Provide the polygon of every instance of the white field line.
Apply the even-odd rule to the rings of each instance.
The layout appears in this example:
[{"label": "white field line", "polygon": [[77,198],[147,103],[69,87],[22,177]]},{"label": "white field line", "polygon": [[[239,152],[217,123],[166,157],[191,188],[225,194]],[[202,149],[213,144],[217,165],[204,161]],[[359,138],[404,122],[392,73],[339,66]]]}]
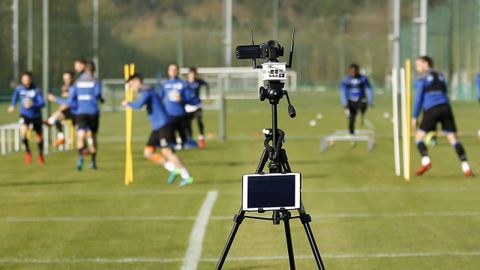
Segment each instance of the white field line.
[{"label": "white field line", "polygon": [[[202,195],[209,191],[207,190],[170,190],[172,191],[165,190],[133,190],[131,191],[106,192],[101,191],[73,192],[66,191],[26,192],[10,192],[0,193],[0,197],[24,197],[47,196],[131,196],[154,195]],[[424,193],[436,193],[471,192],[480,192],[480,189],[476,188],[465,188],[461,187],[455,188],[410,188],[401,187],[397,188],[327,188],[321,189],[317,188],[313,189],[306,189],[302,190],[303,193],[374,193],[401,192]],[[241,194],[241,190],[225,190],[220,192],[223,194]]]},{"label": "white field line", "polygon": [[[167,258],[145,257],[128,257],[124,258],[56,258],[52,259],[26,258],[0,258],[0,264],[91,264],[95,263],[99,264],[104,263],[121,264],[144,263],[157,263],[161,264],[182,262],[183,258]],[[480,251],[446,251],[444,252],[404,252],[394,253],[390,252],[386,253],[355,253],[333,254],[322,254],[322,258],[327,259],[336,259],[340,260],[369,258],[373,259],[392,258],[437,257],[476,257],[480,256]],[[226,261],[234,261],[238,262],[251,261],[259,261],[279,259],[287,260],[288,256],[245,256],[241,257],[228,257]],[[205,258],[198,260],[201,262],[214,263],[218,262],[218,258]],[[311,255],[297,255],[294,257],[298,260],[314,259]]]},{"label": "white field line", "polygon": [[203,241],[205,234],[206,229],[210,218],[213,207],[218,196],[218,191],[209,191],[199,211],[193,227],[191,232],[188,247],[180,270],[196,270],[201,257]]},{"label": "white field line", "polygon": [[[88,216],[80,217],[68,216],[46,217],[0,217],[0,222],[13,223],[28,223],[51,222],[98,222],[109,221],[113,222],[142,221],[196,221],[199,217],[189,216],[167,216]],[[378,213],[356,212],[346,212],[342,213],[312,214],[312,218],[317,219],[334,219],[369,218],[383,218],[390,219],[416,217],[480,217],[480,212],[420,212]],[[210,212],[208,218],[213,221],[217,221],[232,220],[233,215],[223,216],[219,215],[215,216],[210,216]]]}]

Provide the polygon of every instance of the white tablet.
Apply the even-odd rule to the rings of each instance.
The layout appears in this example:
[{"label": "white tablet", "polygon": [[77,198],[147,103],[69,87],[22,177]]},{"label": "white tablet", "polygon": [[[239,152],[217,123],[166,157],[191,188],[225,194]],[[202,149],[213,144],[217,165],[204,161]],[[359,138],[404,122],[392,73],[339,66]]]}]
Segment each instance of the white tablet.
[{"label": "white tablet", "polygon": [[255,174],[243,175],[242,187],[242,209],[245,211],[260,211],[283,210],[289,210],[300,209],[301,201],[301,173],[270,173],[268,174]]}]

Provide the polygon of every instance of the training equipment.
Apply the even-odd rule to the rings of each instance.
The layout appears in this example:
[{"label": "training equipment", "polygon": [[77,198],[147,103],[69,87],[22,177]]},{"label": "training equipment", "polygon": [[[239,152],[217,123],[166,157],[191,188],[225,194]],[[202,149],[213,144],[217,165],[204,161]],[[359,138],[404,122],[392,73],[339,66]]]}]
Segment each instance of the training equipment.
[{"label": "training equipment", "polygon": [[[392,122],[393,126],[394,154],[395,174],[399,177],[401,174],[401,167],[403,162],[403,176],[406,181],[409,181],[411,177],[411,129],[412,125],[411,118],[411,87],[412,83],[411,76],[411,60],[407,59],[405,62],[405,68],[401,68],[400,70],[394,69],[392,71],[392,107],[393,117]],[[400,129],[402,132],[402,148],[400,148]],[[400,156],[400,152],[402,152],[403,160]],[[400,103],[398,99],[398,98],[400,98]]]},{"label": "training equipment", "polygon": [[321,139],[320,148],[321,151],[324,152],[331,146],[332,146],[337,142],[352,142],[354,146],[356,142],[367,142],[367,147],[368,151],[373,151],[375,144],[375,134],[373,130],[356,130],[354,135],[350,134],[348,130],[338,130],[331,134],[326,136]]},{"label": "training equipment", "polygon": [[301,177],[300,173],[272,173],[268,174],[252,174],[243,176],[242,188],[242,209],[245,211],[256,211],[260,212],[278,210],[293,210],[300,209],[301,195]]},{"label": "training equipment", "polygon": [[[133,109],[128,107],[125,109],[126,117],[126,146],[125,169],[125,175],[124,180],[126,187],[133,182],[133,166],[132,143],[132,139],[133,117]],[[129,88],[128,84],[128,80],[130,76],[132,76],[135,72],[135,64],[133,63],[123,65],[124,67],[125,91],[125,101],[129,102],[133,101],[133,90]]]},{"label": "training equipment", "polygon": [[[296,117],[296,111],[294,107],[291,103],[287,91],[283,89],[284,83],[275,79],[266,81],[266,87],[260,87],[259,92],[259,97],[261,101],[268,99],[271,105],[272,117],[272,128],[264,129],[263,132],[265,137],[264,144],[265,148],[262,154],[258,165],[255,174],[264,174],[264,168],[269,160],[268,168],[270,174],[278,175],[278,173],[292,173],[289,163],[286,152],[283,148],[285,134],[282,130],[278,128],[278,114],[277,107],[281,98],[286,95],[288,103],[288,113],[291,118]],[[303,225],[313,253],[318,269],[323,270],[325,269],[312,231],[310,226],[311,218],[306,212],[301,201],[295,208],[300,215],[292,217],[291,212],[285,209],[272,211],[272,217],[268,218],[257,216],[247,216],[244,209],[249,206],[243,205],[234,217],[234,224],[215,269],[221,270],[240,226],[244,219],[248,218],[273,221],[273,224],[279,224],[282,220],[284,225],[289,261],[290,270],[295,270],[295,262],[290,227],[290,219],[299,218]],[[287,69],[291,67],[293,54],[294,34],[293,30],[292,37],[292,44],[290,52],[289,63]],[[278,62],[277,59],[271,59],[272,53],[270,51],[268,61]],[[255,60],[253,58],[253,67],[257,67]],[[252,46],[253,44],[253,34],[252,36]],[[273,191],[275,187],[271,186]]]}]

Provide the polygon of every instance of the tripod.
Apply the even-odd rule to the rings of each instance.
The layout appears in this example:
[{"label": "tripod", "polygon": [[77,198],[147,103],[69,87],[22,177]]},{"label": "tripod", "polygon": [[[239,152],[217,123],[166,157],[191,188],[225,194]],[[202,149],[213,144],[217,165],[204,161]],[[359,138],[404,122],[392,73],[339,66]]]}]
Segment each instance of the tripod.
[{"label": "tripod", "polygon": [[[287,98],[289,107],[288,108],[290,117],[295,117],[295,108],[291,105],[287,90],[282,90],[284,84],[270,82],[268,89],[260,87],[260,98],[262,101],[267,97],[270,101],[272,113],[272,128],[264,130],[265,139],[264,144],[265,148],[262,154],[255,174],[263,174],[265,166],[270,159],[268,166],[270,173],[290,173],[291,171],[286,152],[283,148],[283,144],[285,133],[280,129],[278,129],[278,115],[277,108],[279,101],[284,94]],[[296,269],[290,226],[290,219],[300,219],[303,226],[313,253],[317,266],[319,270],[324,270],[325,268],[312,231],[310,226],[311,218],[306,212],[302,203],[297,216],[292,216],[291,212],[287,210],[274,210],[271,218],[267,218],[255,216],[247,216],[245,211],[240,208],[239,212],[233,217],[234,224],[223,250],[215,269],[220,270],[222,268],[237,232],[241,224],[245,218],[273,221],[273,224],[278,225],[283,220],[290,268],[292,270]]]}]

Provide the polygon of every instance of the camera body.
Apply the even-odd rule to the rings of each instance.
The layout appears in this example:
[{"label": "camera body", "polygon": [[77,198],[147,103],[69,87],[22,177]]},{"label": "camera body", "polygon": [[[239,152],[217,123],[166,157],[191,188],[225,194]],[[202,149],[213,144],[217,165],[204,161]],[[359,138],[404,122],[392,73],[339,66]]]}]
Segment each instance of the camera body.
[{"label": "camera body", "polygon": [[236,51],[236,59],[260,59],[275,60],[279,57],[284,56],[284,48],[280,45],[278,41],[271,40],[257,45],[243,45],[237,46]]}]

